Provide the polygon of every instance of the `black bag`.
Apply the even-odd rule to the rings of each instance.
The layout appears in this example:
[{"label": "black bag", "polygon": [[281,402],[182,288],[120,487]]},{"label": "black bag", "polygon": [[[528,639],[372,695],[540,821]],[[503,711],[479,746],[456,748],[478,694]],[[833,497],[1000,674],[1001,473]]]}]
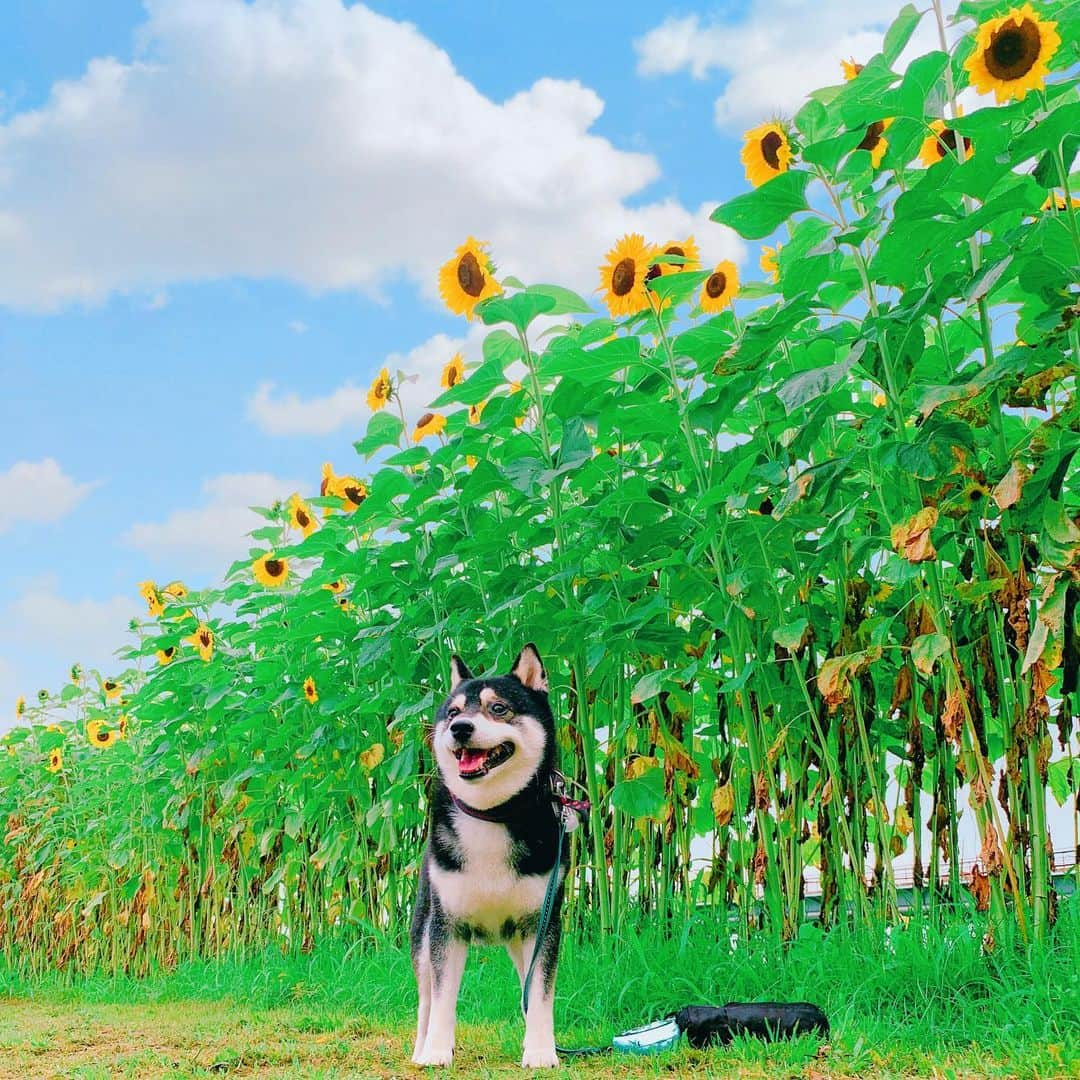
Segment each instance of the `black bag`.
[{"label": "black bag", "polygon": [[757,1003],[729,1003],[723,1007],[701,1006],[686,1006],[675,1014],[676,1023],[693,1047],[700,1049],[714,1043],[728,1044],[737,1035],[748,1035],[767,1040],[784,1039],[803,1034],[817,1033],[824,1037],[829,1036],[829,1021],[819,1006],[804,1002],[790,1003],[761,1002]]}]

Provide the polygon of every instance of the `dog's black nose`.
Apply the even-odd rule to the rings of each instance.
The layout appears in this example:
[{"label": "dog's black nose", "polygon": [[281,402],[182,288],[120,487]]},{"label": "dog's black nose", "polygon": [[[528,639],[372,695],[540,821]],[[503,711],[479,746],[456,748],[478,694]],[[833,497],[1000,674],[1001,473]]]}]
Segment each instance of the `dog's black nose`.
[{"label": "dog's black nose", "polygon": [[475,729],[475,725],[472,722],[464,720],[456,720],[450,726],[450,730],[453,737],[459,742],[463,744],[467,742],[471,737]]}]

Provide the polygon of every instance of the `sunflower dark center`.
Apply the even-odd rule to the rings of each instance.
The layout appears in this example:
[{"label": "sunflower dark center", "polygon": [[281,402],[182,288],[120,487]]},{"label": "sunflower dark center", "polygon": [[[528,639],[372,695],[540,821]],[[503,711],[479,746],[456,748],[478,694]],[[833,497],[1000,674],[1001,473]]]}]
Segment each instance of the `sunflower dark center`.
[{"label": "sunflower dark center", "polygon": [[864,137],[856,148],[871,151],[876,148],[881,138],[884,128],[884,121],[877,121],[869,126]]},{"label": "sunflower dark center", "polygon": [[272,577],[277,577],[281,575],[284,569],[282,561],[277,559],[269,559],[264,564],[264,568],[267,574]]},{"label": "sunflower dark center", "polygon": [[170,659],[175,651],[175,647],[168,647],[163,650],[163,654]]},{"label": "sunflower dark center", "polygon": [[611,290],[617,296],[626,296],[634,286],[636,275],[636,268],[635,261],[629,257],[625,257],[615,266],[611,278]]},{"label": "sunflower dark center", "polygon": [[108,742],[111,734],[107,731],[99,729],[95,734],[95,737],[97,741],[104,743]]},{"label": "sunflower dark center", "polygon": [[707,280],[705,286],[705,293],[712,299],[716,299],[723,295],[727,285],[726,275],[720,271],[716,271]]},{"label": "sunflower dark center", "polygon": [[769,132],[762,139],[760,145],[761,152],[764,159],[769,166],[775,170],[780,170],[780,163],[778,153],[783,141],[781,135],[776,132]]},{"label": "sunflower dark center", "polygon": [[298,525],[302,528],[306,528],[310,523],[310,519],[307,513],[302,508],[297,508],[296,513],[296,520]]},{"label": "sunflower dark center", "polygon": [[361,504],[366,496],[364,491],[359,486],[353,485],[346,485],[343,490],[347,500],[356,505]]},{"label": "sunflower dark center", "polygon": [[447,383],[450,388],[454,387],[458,381],[458,373],[455,366],[451,366],[448,370],[447,375]]},{"label": "sunflower dark center", "polygon": [[457,269],[458,282],[462,290],[471,297],[475,298],[480,296],[484,287],[484,274],[475,255],[470,252],[459,258]]},{"label": "sunflower dark center", "polygon": [[204,631],[199,634],[200,644],[204,647],[209,647],[212,641],[212,636],[208,631]]},{"label": "sunflower dark center", "polygon": [[422,415],[417,425],[418,428],[424,428],[434,420],[434,415],[429,412]]},{"label": "sunflower dark center", "polygon": [[666,248],[664,254],[666,255],[677,256],[681,258],[685,258],[686,254],[683,248],[677,245],[673,245]]},{"label": "sunflower dark center", "polygon": [[1018,27],[1011,21],[992,34],[984,58],[987,69],[995,78],[1008,81],[1021,78],[1029,72],[1038,59],[1041,49],[1041,39],[1038,26],[1026,17]]},{"label": "sunflower dark center", "polygon": [[[955,154],[957,147],[957,136],[955,130],[946,128],[938,134],[937,140],[938,150],[942,157],[949,153]],[[964,141],[965,157],[970,156],[971,145],[971,140],[965,137]]]}]

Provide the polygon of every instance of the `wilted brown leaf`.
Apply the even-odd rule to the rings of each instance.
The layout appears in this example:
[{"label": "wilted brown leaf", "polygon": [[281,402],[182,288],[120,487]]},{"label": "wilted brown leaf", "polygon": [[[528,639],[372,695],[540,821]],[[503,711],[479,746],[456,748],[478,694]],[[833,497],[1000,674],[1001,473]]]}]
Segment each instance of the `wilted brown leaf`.
[{"label": "wilted brown leaf", "polygon": [[989,907],[990,889],[989,876],[981,872],[977,864],[971,868],[970,880],[967,886],[975,900],[976,910],[980,912],[987,911]]},{"label": "wilted brown leaf", "polygon": [[717,825],[726,826],[732,818],[734,806],[734,793],[732,785],[728,783],[716,787],[713,792],[711,803]]},{"label": "wilted brown leaf", "polygon": [[1020,499],[1023,487],[1028,477],[1027,469],[1014,460],[1005,475],[993,489],[992,495],[999,508],[1003,510],[1012,506]]},{"label": "wilted brown leaf", "polygon": [[891,538],[894,549],[911,563],[936,560],[937,553],[933,546],[930,535],[930,530],[938,522],[938,510],[934,507],[925,507],[907,521],[893,526],[891,532]]},{"label": "wilted brown leaf", "polygon": [[964,714],[963,708],[964,704],[961,692],[958,688],[948,692],[941,720],[945,738],[959,747],[961,742],[961,734],[963,726]]}]

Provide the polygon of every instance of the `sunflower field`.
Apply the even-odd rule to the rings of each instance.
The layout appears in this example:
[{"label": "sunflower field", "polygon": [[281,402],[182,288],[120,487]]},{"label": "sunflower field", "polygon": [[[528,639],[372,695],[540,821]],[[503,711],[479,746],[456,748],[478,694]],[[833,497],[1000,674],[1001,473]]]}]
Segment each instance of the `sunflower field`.
[{"label": "sunflower field", "polygon": [[[403,415],[396,374],[383,369],[370,388],[371,417],[351,465],[311,465],[312,488],[261,510],[250,553],[209,590],[141,582],[147,606],[113,672],[72,671],[69,685],[19,703],[20,723],[0,744],[0,955],[26,968],[145,972],[192,957],[403,929],[415,886],[432,761],[424,736],[457,652],[477,671],[505,671],[523,642],[535,641],[549,666],[563,769],[592,802],[586,828],[575,833],[568,919],[609,932],[641,910],[668,921],[709,908],[721,924],[786,940],[798,935],[812,881],[823,926],[900,917],[898,865],[908,867],[915,913],[973,912],[988,951],[1004,933],[1041,941],[1057,914],[1047,806],[1075,806],[1080,782],[1078,713],[1080,249],[1079,8],[1061,1],[1020,7],[969,0],[947,21],[937,0],[926,12],[904,7],[875,55],[852,59],[796,113],[746,133],[746,189],[711,215],[760,248],[761,278],[743,281],[734,263],[702,267],[694,238],[621,238],[603,261],[597,305],[561,286],[523,283],[471,237],[444,265],[438,285],[449,308],[488,327],[479,364],[448,356],[441,393],[422,417]],[[896,67],[920,21],[935,22],[941,47]],[[958,821],[976,821],[982,849],[970,871],[959,863]]]}]

